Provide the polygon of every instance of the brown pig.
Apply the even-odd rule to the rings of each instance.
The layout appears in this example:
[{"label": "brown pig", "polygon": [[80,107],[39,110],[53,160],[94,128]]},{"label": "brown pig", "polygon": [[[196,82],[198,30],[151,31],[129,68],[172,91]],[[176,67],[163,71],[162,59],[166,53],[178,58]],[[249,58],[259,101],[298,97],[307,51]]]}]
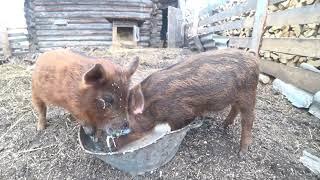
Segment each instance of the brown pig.
[{"label": "brown pig", "polygon": [[256,57],[244,51],[232,49],[211,51],[195,55],[184,61],[152,74],[131,90],[129,97],[129,114],[130,118],[129,125],[133,132],[125,136],[119,137],[116,141],[118,149],[124,145],[139,138],[154,128],[156,124],[168,122],[172,130],[180,129],[193,121],[196,117],[210,111],[219,111],[231,105],[231,110],[224,123],[224,128],[234,123],[235,116],[240,112],[241,116],[241,126],[242,126],[239,155],[242,155],[247,152],[248,147],[252,140],[252,128],[255,117],[254,111],[255,107],[259,70]]},{"label": "brown pig", "polygon": [[106,130],[111,129],[115,131],[128,131],[128,107],[129,81],[131,76],[135,71],[139,63],[139,59],[135,59],[126,69],[110,62],[109,60],[90,57],[78,54],[69,50],[60,49],[47,52],[38,57],[32,77],[32,100],[34,107],[39,112],[39,117],[37,127],[38,131],[46,128],[46,119],[47,105],[53,105],[61,107],[70,112],[81,125],[85,127],[86,133],[90,134],[94,133],[96,129]]}]

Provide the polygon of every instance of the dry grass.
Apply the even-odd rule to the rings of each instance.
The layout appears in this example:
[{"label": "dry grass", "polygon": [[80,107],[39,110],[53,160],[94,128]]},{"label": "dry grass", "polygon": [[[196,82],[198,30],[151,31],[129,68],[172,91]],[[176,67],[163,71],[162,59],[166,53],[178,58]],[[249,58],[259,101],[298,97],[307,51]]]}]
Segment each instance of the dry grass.
[{"label": "dry grass", "polygon": [[[239,145],[239,136],[240,128],[238,123],[225,134],[220,125],[228,110],[208,115],[210,120],[201,127],[188,133],[177,154],[171,162],[153,173],[149,173],[136,179],[255,179],[317,179],[317,177],[304,167],[298,160],[304,149],[312,149],[320,151],[320,121],[309,114],[304,110],[294,108],[280,95],[273,95],[270,86],[263,86],[259,85],[256,110],[257,115],[253,133],[254,141],[246,161],[240,161],[236,155]],[[22,63],[0,65],[0,179],[132,179],[128,175],[116,170],[91,156],[86,154],[80,149],[77,139],[78,125],[69,119],[68,113],[58,108],[50,108],[48,113],[49,125],[47,129],[38,133],[35,128],[36,116],[31,107],[31,67]],[[141,64],[133,79],[137,83],[151,73],[157,70],[182,60],[190,54],[187,50],[179,50],[157,49],[116,50],[110,51],[83,49],[89,54],[101,57],[111,58],[117,63],[125,65],[130,58],[136,55],[140,56]]]}]

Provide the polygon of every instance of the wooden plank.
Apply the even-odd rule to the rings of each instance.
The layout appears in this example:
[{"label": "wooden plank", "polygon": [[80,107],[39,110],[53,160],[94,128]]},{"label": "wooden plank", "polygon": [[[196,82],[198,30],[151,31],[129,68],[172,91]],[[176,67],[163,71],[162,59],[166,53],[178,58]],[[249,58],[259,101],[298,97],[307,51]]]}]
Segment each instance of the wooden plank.
[{"label": "wooden plank", "polygon": [[28,34],[28,32],[27,28],[18,28],[14,29],[8,29],[8,34],[14,34],[19,33]]},{"label": "wooden plank", "polygon": [[9,37],[9,42],[19,42],[28,41],[28,37],[24,36],[19,36],[17,37]]},{"label": "wooden plank", "polygon": [[110,0],[106,1],[96,0],[89,0],[91,1],[85,0],[62,0],[64,1],[58,0],[46,0],[48,1],[40,0],[35,0],[37,1],[33,1],[33,3],[35,6],[44,5],[87,5],[91,4],[96,5],[108,5],[114,3],[133,4],[152,5],[152,1],[148,0]]},{"label": "wooden plank", "polygon": [[20,42],[11,42],[10,44],[10,48],[13,49],[29,49],[30,43],[27,41],[24,41]]},{"label": "wooden plank", "polygon": [[310,92],[313,93],[320,91],[320,74],[312,71],[307,70],[300,68],[292,67],[288,66],[278,63],[261,59],[259,63],[260,71],[264,73],[268,74],[274,77],[281,79],[281,80],[294,85],[295,86]]},{"label": "wooden plank", "polygon": [[0,37],[1,41],[1,45],[3,53],[6,59],[7,58],[9,57],[12,56],[12,52],[10,47],[10,43],[8,37],[8,29],[5,27],[0,27],[1,28],[0,31],[1,39]]},{"label": "wooden plank", "polygon": [[36,33],[37,36],[57,36],[61,35],[66,36],[74,36],[85,35],[83,36],[90,35],[106,35],[104,36],[112,35],[112,33],[111,29],[109,30],[102,29],[100,30],[75,30],[69,29],[71,30],[37,30]]},{"label": "wooden plank", "polygon": [[27,34],[23,33],[18,33],[10,34],[11,33],[8,34],[9,38],[12,37],[21,37],[19,36],[27,37]]},{"label": "wooden plank", "polygon": [[[98,18],[72,18],[64,17],[66,18],[62,18],[62,19],[67,21],[68,24],[83,24],[94,23],[94,24],[98,23],[102,23],[106,24],[107,23],[111,23],[108,20],[102,17]],[[53,24],[59,19],[55,18],[39,18],[35,18],[34,20],[37,25],[48,25]]]},{"label": "wooden plank", "polygon": [[150,13],[148,12],[110,12],[106,11],[102,12],[90,11],[82,12],[77,11],[75,12],[35,12],[34,14],[36,18],[57,18],[72,17],[70,18],[76,17],[81,18],[79,17],[85,18],[89,17],[90,18],[100,17],[113,18],[134,19],[132,20],[142,20],[149,19],[150,17]]},{"label": "wooden plank", "polygon": [[183,28],[182,24],[183,20],[182,17],[182,13],[180,9],[169,6],[168,9],[168,38],[168,47],[171,48],[177,48],[182,46],[183,44],[184,38],[182,34],[183,30],[181,29]]},{"label": "wooden plank", "polygon": [[[262,38],[261,50],[265,50],[279,52],[304,56],[316,57],[320,57],[320,53],[318,50],[320,47],[320,39],[314,39],[304,38],[306,39],[298,38]],[[244,38],[236,37],[230,37],[229,44],[230,47],[234,47],[249,48],[250,42],[252,41],[250,37],[242,37]]]},{"label": "wooden plank", "polygon": [[214,23],[225,19],[229,17],[235,16],[239,16],[244,13],[251,10],[255,9],[257,1],[255,0],[247,0],[247,2],[237,5],[228,10],[224,11],[220,13],[218,13],[212,16],[210,16],[204,19],[199,22],[199,26],[201,26]]},{"label": "wooden plank", "polygon": [[203,44],[203,47],[206,49],[211,49],[216,48],[216,43],[213,41]]},{"label": "wooden plank", "polygon": [[269,0],[259,0],[257,4],[256,11],[254,19],[254,23],[252,35],[252,39],[250,44],[250,48],[258,55],[260,47],[261,39],[264,32],[264,26],[267,15],[268,1]]},{"label": "wooden plank", "polygon": [[268,15],[266,21],[266,26],[280,26],[285,25],[300,24],[319,23],[320,21],[320,4],[313,4],[315,5],[306,6],[298,8],[290,9],[269,14]]},{"label": "wooden plank", "polygon": [[112,41],[112,37],[111,34],[108,36],[76,36],[39,36],[37,37],[38,41]]},{"label": "wooden plank", "polygon": [[284,53],[293,54],[304,56],[315,57],[320,57],[320,50],[319,52],[320,46],[320,39],[300,38],[264,38],[262,42],[261,50],[266,50],[280,52]]},{"label": "wooden plank", "polygon": [[112,26],[111,24],[69,24],[65,26],[49,25],[36,25],[35,28],[37,30],[111,30]]},{"label": "wooden plank", "polygon": [[104,5],[100,6],[94,5],[68,5],[48,6],[37,6],[34,8],[34,12],[59,12],[78,11],[85,11],[83,12],[90,11],[110,11],[121,12],[126,11],[131,12],[129,11],[138,12],[151,12],[152,10],[152,6],[146,7],[140,6],[139,4],[127,5],[113,5],[109,4],[111,5]]},{"label": "wooden plank", "polygon": [[112,42],[113,41],[39,41],[38,44],[40,48],[55,47],[75,46],[110,46]]},{"label": "wooden plank", "polygon": [[246,28],[250,28],[254,25],[253,24],[254,19],[252,18],[245,18],[247,19],[240,20],[229,22],[227,22],[223,24],[206,28],[202,28],[198,30],[198,33],[202,34],[206,34],[212,32],[222,31],[235,29]]},{"label": "wooden plank", "polygon": [[134,25],[133,28],[133,38],[135,42],[142,40],[140,41],[144,41],[141,39],[140,38],[140,28],[136,25]]},{"label": "wooden plank", "polygon": [[249,48],[251,40],[251,37],[230,37],[228,45],[230,46],[228,47],[241,48]]},{"label": "wooden plank", "polygon": [[277,4],[288,0],[269,0],[269,4],[271,5],[272,4]]},{"label": "wooden plank", "polygon": [[203,52],[204,50],[204,48],[200,40],[199,36],[195,36],[193,37],[194,43],[195,45],[200,52]]},{"label": "wooden plank", "polygon": [[[305,150],[303,151],[303,155],[304,156],[300,157],[300,162],[302,162],[304,166],[308,167],[311,171],[319,176],[320,176],[320,157],[317,156],[312,154],[309,152]],[[317,154],[319,154],[318,152]]]}]

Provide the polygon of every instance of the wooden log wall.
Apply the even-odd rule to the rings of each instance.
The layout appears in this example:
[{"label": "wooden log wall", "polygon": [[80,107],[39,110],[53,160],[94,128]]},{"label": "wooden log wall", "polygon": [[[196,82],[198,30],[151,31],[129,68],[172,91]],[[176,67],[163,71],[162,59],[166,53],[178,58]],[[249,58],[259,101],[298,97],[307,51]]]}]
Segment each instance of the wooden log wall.
[{"label": "wooden log wall", "polygon": [[141,25],[140,30],[140,40],[137,45],[145,46],[149,46],[150,38],[150,21],[153,4],[151,0],[93,0],[89,1],[85,0],[29,0],[26,7],[27,20],[30,32],[33,34],[31,38],[38,49],[42,51],[59,47],[80,46],[102,46],[104,47],[112,45],[112,20],[122,21],[120,20],[137,22]]},{"label": "wooden log wall", "polygon": [[[2,47],[4,43],[3,42],[4,40],[8,40],[8,45],[7,49],[10,51],[10,55],[20,55],[29,52],[30,46],[30,44],[28,38],[28,34],[27,27],[17,27],[15,28],[5,28],[7,32],[7,38],[0,38],[0,55],[5,55]],[[3,30],[4,29],[0,30],[3,31]],[[3,34],[3,32],[0,33]]]}]

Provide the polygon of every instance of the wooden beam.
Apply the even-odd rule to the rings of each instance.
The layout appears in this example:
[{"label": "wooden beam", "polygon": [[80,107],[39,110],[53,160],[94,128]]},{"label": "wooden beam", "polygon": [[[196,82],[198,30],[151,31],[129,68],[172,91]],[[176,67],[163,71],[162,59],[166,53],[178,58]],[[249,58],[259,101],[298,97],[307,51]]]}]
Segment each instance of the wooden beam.
[{"label": "wooden beam", "polygon": [[35,12],[34,14],[36,18],[61,18],[68,17],[75,18],[73,17],[84,18],[88,18],[86,17],[93,18],[99,17],[114,18],[121,18],[137,20],[143,20],[148,19],[151,17],[150,12],[114,12],[106,11],[102,12],[90,11],[82,12],[77,11],[75,12]]},{"label": "wooden beam", "polygon": [[[97,18],[70,18],[66,17],[61,19],[66,20],[68,24],[86,24],[95,23],[99,23],[103,24],[110,23],[107,19],[103,17]],[[55,23],[58,19],[56,18],[35,18],[34,20],[37,25],[51,25]]]},{"label": "wooden beam", "polygon": [[254,23],[252,35],[252,39],[250,44],[250,48],[258,55],[258,54],[260,47],[261,39],[264,32],[264,26],[267,15],[268,1],[269,0],[259,0],[257,4],[256,11],[254,19]]},{"label": "wooden beam", "polygon": [[71,29],[67,30],[37,30],[36,33],[37,36],[57,36],[61,35],[66,36],[80,36],[85,35],[83,36],[90,35],[106,35],[104,36],[112,35],[112,30],[103,29],[99,30],[86,30]]},{"label": "wooden beam", "polygon": [[85,13],[85,12],[90,11],[97,11],[95,12],[104,11],[124,12],[126,12],[124,11],[131,12],[151,12],[152,10],[152,6],[148,7],[139,6],[139,4],[129,5],[110,5],[112,4],[108,5],[101,6],[93,5],[68,5],[48,6],[37,6],[34,8],[34,12],[64,12],[81,11]]},{"label": "wooden beam", "polygon": [[285,1],[287,0],[269,0],[269,2],[270,6],[272,4],[277,4]]},{"label": "wooden beam", "polygon": [[107,36],[97,36],[93,35],[89,36],[82,36],[84,35],[78,36],[39,36],[37,37],[38,41],[112,41],[112,37],[111,34]]},{"label": "wooden beam", "polygon": [[[317,156],[312,154],[309,152],[305,150],[303,151],[303,155],[304,156],[300,157],[300,162],[302,162],[304,166],[305,166],[310,169],[313,173],[319,176],[320,174],[320,157]],[[317,153],[318,155],[320,154],[318,153]]]},{"label": "wooden beam", "polygon": [[316,57],[320,58],[320,50],[319,52],[320,46],[320,39],[300,38],[264,38],[262,42],[261,50],[266,50],[285,53],[292,54],[300,55],[303,56]]},{"label": "wooden beam", "polygon": [[240,48],[248,48],[250,47],[250,43],[252,40],[252,38],[250,37],[230,37],[229,43],[229,47]]},{"label": "wooden beam", "polygon": [[0,38],[1,40],[2,50],[5,57],[6,58],[10,57],[11,55],[12,57],[12,52],[10,46],[10,44],[8,36],[8,29],[5,27],[1,27],[1,38]]},{"label": "wooden beam", "polygon": [[195,45],[200,52],[203,52],[204,50],[203,46],[200,40],[199,36],[194,36],[193,38]]},{"label": "wooden beam", "polygon": [[[320,51],[319,53],[320,45],[320,39],[300,38],[263,38],[262,41],[261,46],[261,50],[265,50],[279,52],[291,54],[294,54],[302,56],[319,57],[320,57]],[[234,47],[249,48],[250,42],[252,41],[251,37],[230,37],[229,44],[230,47]]]},{"label": "wooden beam", "polygon": [[33,3],[35,6],[41,5],[39,6],[46,5],[86,5],[90,4],[101,5],[106,5],[114,3],[133,4],[135,4],[152,5],[152,1],[148,0],[110,0],[106,1],[96,0],[89,0],[91,1],[85,0],[62,0],[64,1],[58,0],[37,0],[33,1]]},{"label": "wooden beam", "polygon": [[306,6],[298,8],[290,9],[269,14],[268,15],[266,21],[266,26],[281,26],[285,25],[302,24],[316,23],[320,22],[320,4],[313,4],[315,5]]},{"label": "wooden beam", "polygon": [[235,16],[239,16],[242,14],[255,8],[256,6],[257,1],[255,0],[248,0],[246,1],[248,2],[237,5],[230,9],[216,14],[212,16],[210,16],[206,18],[205,19],[200,21],[199,24],[201,26],[214,23],[225,19],[229,17]]},{"label": "wooden beam", "polygon": [[313,93],[320,91],[320,74],[318,73],[307,70],[301,68],[291,67],[278,63],[270,61],[264,60],[260,60],[259,64],[260,68],[260,71],[267,74],[280,79],[295,86],[310,92]]},{"label": "wooden beam", "polygon": [[67,24],[66,26],[50,25],[36,25],[35,28],[37,30],[103,30],[110,31],[112,27],[113,26],[109,23],[107,24]]},{"label": "wooden beam", "polygon": [[222,31],[235,29],[246,28],[250,28],[254,25],[253,24],[254,19],[252,18],[248,18],[244,19],[230,22],[227,22],[223,24],[210,27],[206,28],[202,28],[198,30],[198,33],[202,34],[206,34],[212,32]]},{"label": "wooden beam", "polygon": [[113,41],[39,41],[38,44],[40,48],[55,47],[73,46],[110,46],[112,42]]}]

